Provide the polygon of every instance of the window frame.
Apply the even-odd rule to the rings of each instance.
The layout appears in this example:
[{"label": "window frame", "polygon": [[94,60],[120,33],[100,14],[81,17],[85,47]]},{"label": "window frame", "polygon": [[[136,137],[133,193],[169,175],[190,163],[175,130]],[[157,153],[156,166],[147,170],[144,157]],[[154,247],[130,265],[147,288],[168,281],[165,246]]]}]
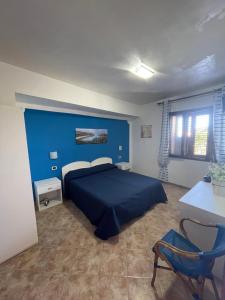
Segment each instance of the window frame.
[{"label": "window frame", "polygon": [[[169,115],[169,157],[171,158],[184,159],[190,160],[203,161],[207,162],[211,161],[212,145],[211,140],[212,142],[213,134],[213,108],[211,105],[210,107],[206,107],[193,109],[178,111],[170,112]],[[194,150],[195,130],[195,126],[192,126],[192,141],[190,145],[192,149],[191,153],[187,154],[184,153],[185,141],[185,137],[182,133],[181,150],[181,155],[179,155],[171,154],[171,120],[173,116],[182,115],[183,119],[183,128],[184,130],[184,126],[185,118],[188,118],[189,115],[194,116],[193,121],[195,122],[197,114],[198,115],[203,115],[208,113],[209,117],[208,137],[207,140],[207,152],[205,156],[198,155],[194,155]]]}]

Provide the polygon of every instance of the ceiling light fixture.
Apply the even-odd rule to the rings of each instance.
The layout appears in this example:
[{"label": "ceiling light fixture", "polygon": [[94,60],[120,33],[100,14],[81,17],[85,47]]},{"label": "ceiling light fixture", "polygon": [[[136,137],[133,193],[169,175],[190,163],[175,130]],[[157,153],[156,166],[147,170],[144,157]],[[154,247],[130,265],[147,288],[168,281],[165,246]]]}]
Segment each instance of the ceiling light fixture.
[{"label": "ceiling light fixture", "polygon": [[149,67],[141,62],[142,63],[140,63],[132,70],[130,71],[137,76],[138,76],[144,79],[148,79],[153,76],[155,72]]}]

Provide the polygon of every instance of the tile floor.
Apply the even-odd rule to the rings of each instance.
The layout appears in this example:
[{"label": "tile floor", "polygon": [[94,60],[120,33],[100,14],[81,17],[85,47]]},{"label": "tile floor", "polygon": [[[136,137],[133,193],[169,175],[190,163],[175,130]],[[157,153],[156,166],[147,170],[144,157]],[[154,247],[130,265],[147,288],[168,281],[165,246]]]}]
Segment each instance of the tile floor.
[{"label": "tile floor", "polygon": [[[37,218],[39,238],[39,244],[33,247],[0,265],[0,299],[17,300],[43,300],[47,299],[78,300],[176,300],[190,300],[191,296],[182,284],[173,273],[161,270],[158,271],[155,290],[151,287],[150,282],[152,273],[153,257],[151,249],[155,241],[163,235],[170,228],[178,228],[179,213],[177,203],[178,199],[188,190],[169,184],[164,185],[169,199],[168,204],[160,204],[150,211],[143,217],[125,226],[123,232],[117,237],[112,238],[108,241],[102,241],[96,238],[93,234],[94,229],[83,214],[70,201],[37,214]],[[214,298],[210,288],[206,287],[205,292],[205,299],[210,300]]]}]

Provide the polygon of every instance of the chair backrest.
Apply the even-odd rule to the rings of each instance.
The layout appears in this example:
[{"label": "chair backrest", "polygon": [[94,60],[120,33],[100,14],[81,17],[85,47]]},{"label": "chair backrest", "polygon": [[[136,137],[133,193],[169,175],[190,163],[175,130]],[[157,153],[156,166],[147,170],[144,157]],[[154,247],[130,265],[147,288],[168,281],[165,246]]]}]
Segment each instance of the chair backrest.
[{"label": "chair backrest", "polygon": [[217,227],[217,234],[213,247],[211,251],[202,252],[201,254],[202,258],[211,259],[225,255],[225,226],[220,224],[218,224]]}]

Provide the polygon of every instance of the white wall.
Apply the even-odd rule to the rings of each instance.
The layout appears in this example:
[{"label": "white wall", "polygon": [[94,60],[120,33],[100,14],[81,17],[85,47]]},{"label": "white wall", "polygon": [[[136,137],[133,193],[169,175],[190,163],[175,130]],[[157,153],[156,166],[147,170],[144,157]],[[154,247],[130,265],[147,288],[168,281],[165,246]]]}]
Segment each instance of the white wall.
[{"label": "white wall", "polygon": [[[132,136],[133,146],[133,166],[135,171],[157,178],[159,173],[159,169],[157,161],[161,134],[161,106],[157,105],[157,103],[150,103],[152,104],[147,104],[142,107],[141,117],[133,121],[133,132]],[[170,159],[168,171],[169,171],[169,182],[188,187],[192,187],[197,182],[207,173],[208,167],[208,163],[199,161],[179,159]],[[171,107],[173,111],[183,110],[202,107],[213,106],[213,98],[212,94],[207,96],[195,97],[190,100],[186,100],[177,102]],[[140,139],[140,126],[149,124],[153,126],[153,137],[150,139]]]},{"label": "white wall", "polygon": [[0,105],[0,175],[0,259],[0,263],[36,243],[37,243],[37,232],[35,215],[31,184],[26,138],[23,115],[23,111],[18,108],[5,106]]}]

